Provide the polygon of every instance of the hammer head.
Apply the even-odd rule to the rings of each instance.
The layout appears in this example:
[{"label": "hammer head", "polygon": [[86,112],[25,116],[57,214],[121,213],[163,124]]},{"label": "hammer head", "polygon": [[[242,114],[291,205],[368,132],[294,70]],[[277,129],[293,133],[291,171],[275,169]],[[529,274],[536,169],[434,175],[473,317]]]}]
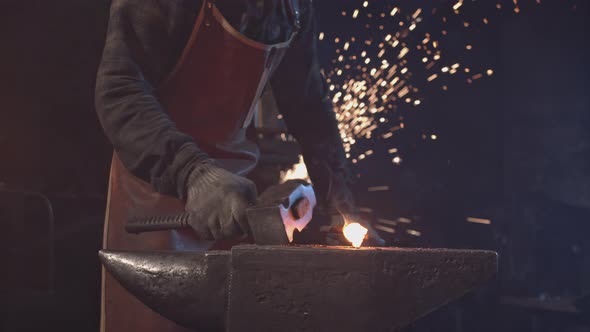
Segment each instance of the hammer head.
[{"label": "hammer head", "polygon": [[312,186],[303,180],[290,180],[290,181],[270,187],[259,196],[258,203],[247,211],[248,220],[252,235],[256,243],[260,245],[274,245],[287,244],[293,241],[293,234],[295,229],[302,231],[311,220],[313,211],[316,204],[316,198]]}]

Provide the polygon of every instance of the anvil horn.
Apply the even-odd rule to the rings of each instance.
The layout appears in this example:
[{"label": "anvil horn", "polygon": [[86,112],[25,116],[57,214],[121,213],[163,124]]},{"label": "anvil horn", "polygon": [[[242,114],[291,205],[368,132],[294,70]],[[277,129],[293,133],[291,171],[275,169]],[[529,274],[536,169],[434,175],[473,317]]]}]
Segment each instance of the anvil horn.
[{"label": "anvil horn", "polygon": [[99,252],[100,260],[109,273],[126,289],[154,311],[171,320],[181,325],[205,331],[215,331],[222,330],[225,325],[224,315],[227,305],[227,295],[230,253],[221,251],[195,252],[154,251],[148,252],[113,251],[103,250]]},{"label": "anvil horn", "polygon": [[206,330],[224,330],[230,332],[261,331],[388,331],[400,328],[473,289],[491,277],[497,271],[497,254],[491,251],[469,250],[392,248],[363,248],[308,246],[246,246],[234,246],[231,251],[199,253],[177,252],[101,252],[101,259],[105,267],[127,289],[148,306],[165,317],[187,327]]}]

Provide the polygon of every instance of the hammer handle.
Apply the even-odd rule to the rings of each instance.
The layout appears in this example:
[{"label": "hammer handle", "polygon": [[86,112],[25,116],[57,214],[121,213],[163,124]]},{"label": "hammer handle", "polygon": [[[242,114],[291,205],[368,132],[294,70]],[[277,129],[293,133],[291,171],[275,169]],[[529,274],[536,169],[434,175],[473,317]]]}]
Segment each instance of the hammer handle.
[{"label": "hammer handle", "polygon": [[137,233],[166,230],[188,228],[190,227],[189,222],[189,213],[180,213],[180,214],[164,216],[136,217],[132,217],[125,226],[125,230],[129,233]]}]

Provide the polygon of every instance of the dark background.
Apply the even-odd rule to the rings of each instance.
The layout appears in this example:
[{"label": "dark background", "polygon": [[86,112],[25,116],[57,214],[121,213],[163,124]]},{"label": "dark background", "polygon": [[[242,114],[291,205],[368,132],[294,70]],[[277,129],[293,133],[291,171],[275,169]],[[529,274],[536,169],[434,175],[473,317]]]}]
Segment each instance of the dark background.
[{"label": "dark background", "polygon": [[[394,245],[493,249],[500,253],[500,271],[496,281],[414,324],[408,331],[590,331],[587,314],[563,313],[567,301],[590,293],[590,129],[588,26],[589,4],[585,1],[543,0],[540,5],[522,1],[520,14],[511,12],[513,1],[468,1],[461,10],[464,19],[491,18],[489,26],[466,29],[460,24],[448,23],[443,52],[451,57],[463,60],[465,41],[475,44],[477,52],[464,60],[490,65],[495,74],[470,84],[457,80],[449,83],[447,92],[438,85],[421,85],[422,104],[419,112],[406,114],[407,129],[387,142],[377,140],[361,143],[374,147],[375,155],[354,166],[360,176],[356,188],[360,205],[371,208],[373,217],[394,220],[400,217],[412,219],[411,228],[422,232],[419,238],[405,233],[404,224],[394,235],[383,233]],[[6,193],[0,199],[1,243],[3,265],[0,289],[0,331],[36,330],[40,325],[49,330],[96,331],[99,306],[99,266],[95,255],[100,246],[110,148],[100,129],[93,108],[93,86],[108,19],[108,1],[3,1],[0,16],[0,183]],[[329,37],[353,35],[362,28],[344,21],[340,11],[360,8],[362,1],[324,1],[316,1],[322,31]],[[383,1],[383,6],[394,4],[407,7],[440,8],[439,16],[455,2],[441,1]],[[335,46],[320,42],[324,69],[329,70]],[[394,143],[402,151],[403,163],[394,166],[385,151]],[[42,216],[48,205],[43,197],[47,197],[55,211],[54,226]],[[440,20],[423,20],[422,27],[440,31]],[[490,219],[491,225],[467,223],[466,216]],[[388,185],[390,189],[384,192],[367,192],[367,186]],[[438,140],[422,140],[421,134],[436,132]],[[501,3],[507,10],[492,11],[495,3]],[[545,310],[533,309],[539,305],[552,306]]]}]

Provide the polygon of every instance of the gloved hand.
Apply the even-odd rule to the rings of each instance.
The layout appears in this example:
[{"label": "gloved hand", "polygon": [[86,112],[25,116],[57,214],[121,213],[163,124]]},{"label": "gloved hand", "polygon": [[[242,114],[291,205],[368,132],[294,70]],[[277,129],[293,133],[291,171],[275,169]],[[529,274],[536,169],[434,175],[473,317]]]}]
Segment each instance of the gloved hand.
[{"label": "gloved hand", "polygon": [[244,177],[232,173],[214,165],[212,161],[206,161],[196,166],[189,176],[187,183],[187,198],[185,209],[190,215],[190,223],[201,238],[210,240],[232,238],[247,234],[249,230],[246,214],[246,209],[255,203],[257,195],[255,184]]}]

